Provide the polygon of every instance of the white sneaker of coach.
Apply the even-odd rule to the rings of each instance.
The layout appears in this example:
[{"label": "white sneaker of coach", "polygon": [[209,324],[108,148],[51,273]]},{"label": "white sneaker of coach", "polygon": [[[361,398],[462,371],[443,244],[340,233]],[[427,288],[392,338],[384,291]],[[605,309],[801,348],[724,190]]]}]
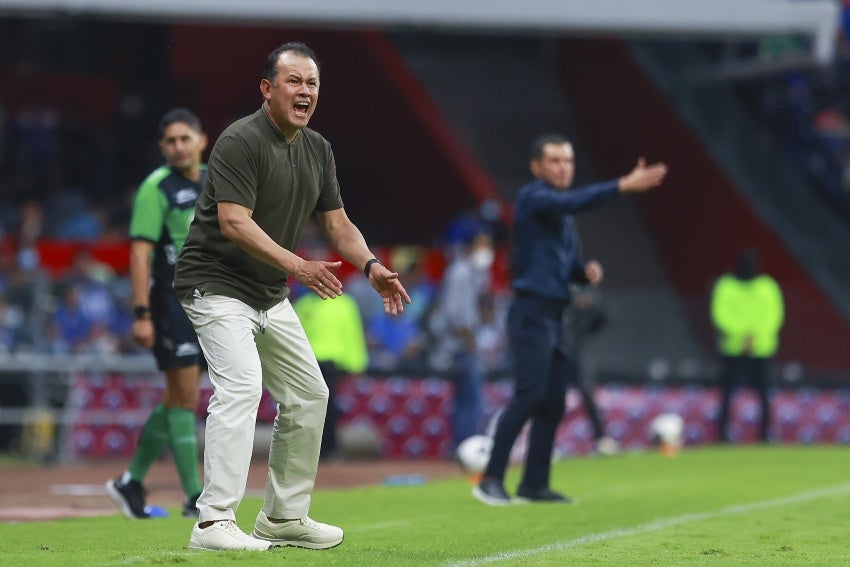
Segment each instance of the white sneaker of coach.
[{"label": "white sneaker of coach", "polygon": [[343,530],[338,527],[314,521],[308,517],[277,522],[270,521],[264,511],[260,509],[252,536],[270,542],[276,546],[290,546],[314,549],[326,549],[334,547],[340,544],[344,538]]},{"label": "white sneaker of coach", "polygon": [[273,548],[270,542],[254,538],[243,532],[233,520],[218,521],[205,528],[200,528],[199,523],[195,524],[192,530],[188,548],[198,550],[245,550],[264,551]]}]

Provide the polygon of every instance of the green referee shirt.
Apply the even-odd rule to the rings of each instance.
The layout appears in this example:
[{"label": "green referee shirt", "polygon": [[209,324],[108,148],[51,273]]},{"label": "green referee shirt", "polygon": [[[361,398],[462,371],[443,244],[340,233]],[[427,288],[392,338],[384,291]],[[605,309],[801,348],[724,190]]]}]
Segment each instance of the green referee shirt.
[{"label": "green referee shirt", "polygon": [[251,256],[222,235],[218,217],[218,202],[223,201],[239,204],[253,211],[252,218],[277,244],[293,252],[298,248],[307,221],[313,213],[343,208],[331,144],[315,131],[305,127],[289,144],[261,108],[256,112],[233,123],[221,134],[212,150],[208,165],[209,178],[199,199],[194,219],[176,267],[174,286],[180,298],[190,298],[194,290],[236,298],[259,310],[266,310],[283,300],[290,292],[286,282],[288,274]]},{"label": "green referee shirt", "polygon": [[174,277],[174,266],[187,235],[195,210],[195,204],[207,177],[207,167],[202,164],[199,182],[191,181],[166,166],[162,166],[153,171],[140,185],[134,197],[130,223],[129,238],[136,240],[145,240],[154,244],[151,274],[156,283],[170,286]]}]

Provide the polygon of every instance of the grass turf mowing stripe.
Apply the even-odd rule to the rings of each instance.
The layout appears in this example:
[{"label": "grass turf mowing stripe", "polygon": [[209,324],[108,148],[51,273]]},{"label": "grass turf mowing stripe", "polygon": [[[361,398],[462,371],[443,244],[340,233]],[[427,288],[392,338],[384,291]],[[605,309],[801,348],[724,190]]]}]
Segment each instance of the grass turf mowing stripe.
[{"label": "grass turf mowing stripe", "polygon": [[534,548],[498,553],[493,555],[456,562],[448,563],[446,567],[469,567],[527,558],[539,554],[568,549],[623,537],[628,537],[661,530],[689,523],[722,516],[737,515],[759,510],[801,503],[850,492],[850,483],[837,486],[799,493],[785,497],[746,504],[733,505],[713,511],[688,514],[656,520],[629,528],[616,529]]}]

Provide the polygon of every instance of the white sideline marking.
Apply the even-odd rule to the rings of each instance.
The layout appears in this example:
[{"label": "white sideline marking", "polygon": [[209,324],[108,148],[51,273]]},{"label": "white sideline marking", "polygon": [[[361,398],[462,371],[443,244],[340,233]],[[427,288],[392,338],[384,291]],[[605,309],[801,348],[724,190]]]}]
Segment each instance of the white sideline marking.
[{"label": "white sideline marking", "polygon": [[101,496],[106,494],[103,484],[52,484],[50,490],[53,495],[88,496]]},{"label": "white sideline marking", "polygon": [[742,514],[752,511],[800,503],[850,492],[850,483],[833,487],[804,492],[781,498],[725,507],[714,511],[688,514],[656,520],[629,528],[622,528],[584,536],[539,547],[500,553],[488,556],[446,564],[449,567],[469,567],[519,559],[524,559],[537,554],[563,550],[623,537],[628,537],[665,529],[689,523],[722,516]]}]

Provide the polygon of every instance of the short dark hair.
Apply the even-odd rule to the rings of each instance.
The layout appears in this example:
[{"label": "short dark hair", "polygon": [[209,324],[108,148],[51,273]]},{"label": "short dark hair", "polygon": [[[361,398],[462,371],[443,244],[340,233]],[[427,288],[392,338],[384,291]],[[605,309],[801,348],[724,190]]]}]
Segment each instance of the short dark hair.
[{"label": "short dark hair", "polygon": [[544,147],[551,144],[554,145],[560,145],[567,144],[572,145],[569,139],[562,135],[558,134],[545,134],[536,138],[532,144],[529,153],[529,159],[534,160],[542,158]]},{"label": "short dark hair", "polygon": [[278,60],[281,54],[288,52],[292,52],[299,55],[311,58],[320,70],[320,64],[314,51],[304,43],[300,42],[288,42],[281,45],[268,54],[263,74],[263,77],[273,83],[278,72]]},{"label": "short dark hair", "polygon": [[174,108],[166,113],[160,120],[158,128],[159,138],[162,138],[167,127],[174,123],[181,122],[186,124],[199,133],[203,131],[200,119],[192,112],[185,108]]},{"label": "short dark hair", "polygon": [[750,279],[756,276],[759,271],[760,256],[758,250],[754,248],[745,248],[740,252],[736,258],[736,275],[742,279]]}]

